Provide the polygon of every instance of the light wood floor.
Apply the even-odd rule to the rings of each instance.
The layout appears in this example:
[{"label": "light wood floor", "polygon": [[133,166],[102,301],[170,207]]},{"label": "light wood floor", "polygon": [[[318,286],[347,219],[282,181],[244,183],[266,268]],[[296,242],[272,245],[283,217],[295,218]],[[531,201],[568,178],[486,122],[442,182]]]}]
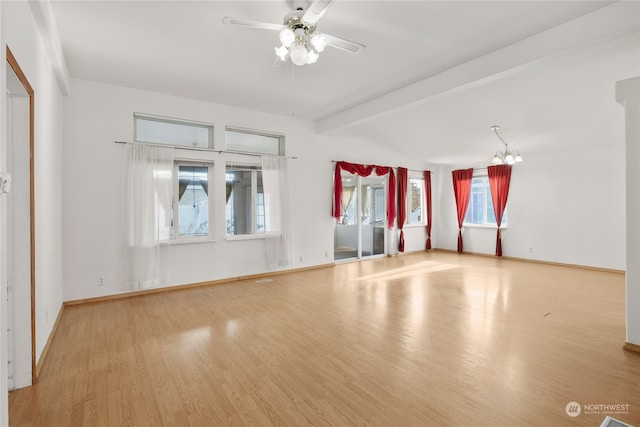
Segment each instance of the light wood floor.
[{"label": "light wood floor", "polygon": [[624,351],[624,275],[451,253],[436,252],[401,256],[277,276],[269,284],[249,281],[66,308],[38,384],[10,394],[10,426],[304,426],[308,425],[357,426],[599,426],[606,414],[566,416],[566,403],[629,405],[628,413],[615,416],[640,427],[640,354]]}]

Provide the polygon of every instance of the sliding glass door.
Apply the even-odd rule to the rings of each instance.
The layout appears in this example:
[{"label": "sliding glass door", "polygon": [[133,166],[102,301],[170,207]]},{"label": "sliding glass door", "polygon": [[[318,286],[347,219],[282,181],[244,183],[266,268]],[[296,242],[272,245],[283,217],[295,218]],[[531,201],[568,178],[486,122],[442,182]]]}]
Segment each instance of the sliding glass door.
[{"label": "sliding glass door", "polygon": [[366,178],[361,178],[361,221],[360,225],[361,231],[361,257],[376,255],[382,255],[385,251],[385,232],[386,210],[384,182],[384,178],[380,177],[368,177]]},{"label": "sliding glass door", "polygon": [[341,211],[342,215],[339,222],[334,227],[334,260],[356,259],[385,254],[385,231],[386,211],[385,178],[374,176],[364,178],[342,171],[342,178],[343,190],[341,204]]}]

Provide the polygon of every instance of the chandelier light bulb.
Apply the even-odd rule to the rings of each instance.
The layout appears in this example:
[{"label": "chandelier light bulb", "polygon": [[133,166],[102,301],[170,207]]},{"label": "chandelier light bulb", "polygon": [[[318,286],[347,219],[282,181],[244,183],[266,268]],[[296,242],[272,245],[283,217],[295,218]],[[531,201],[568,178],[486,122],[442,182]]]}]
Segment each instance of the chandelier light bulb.
[{"label": "chandelier light bulb", "polygon": [[504,163],[498,154],[495,154],[493,158],[491,163],[495,165],[498,165]]},{"label": "chandelier light bulb", "polygon": [[291,47],[290,52],[290,57],[292,62],[296,65],[301,66],[307,63],[308,58],[309,54],[305,46],[301,44],[296,44]]},{"label": "chandelier light bulb", "polygon": [[308,58],[306,64],[311,64],[316,63],[319,57],[319,54],[313,50],[309,50],[308,53]]},{"label": "chandelier light bulb", "polygon": [[506,155],[505,162],[505,163],[509,165],[513,165],[515,161],[514,162],[514,157],[510,153]]},{"label": "chandelier light bulb", "polygon": [[281,42],[284,47],[291,47],[294,42],[296,37],[294,33],[290,28],[284,27],[282,29],[279,34],[279,38]]},{"label": "chandelier light bulb", "polygon": [[275,47],[274,49],[276,56],[277,56],[283,61],[285,61],[287,56],[289,52],[287,48],[283,45],[279,46],[281,47]]},{"label": "chandelier light bulb", "polygon": [[311,36],[310,42],[314,49],[319,53],[323,51],[327,45],[327,40],[325,35],[321,33],[316,33]]},{"label": "chandelier light bulb", "polygon": [[515,163],[518,163],[523,162],[523,159],[520,154],[517,154],[514,159]]}]

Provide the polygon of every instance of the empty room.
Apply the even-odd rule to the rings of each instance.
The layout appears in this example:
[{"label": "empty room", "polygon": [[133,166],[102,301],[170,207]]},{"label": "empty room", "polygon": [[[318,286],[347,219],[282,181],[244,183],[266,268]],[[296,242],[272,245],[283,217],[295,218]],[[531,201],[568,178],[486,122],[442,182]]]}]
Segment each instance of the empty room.
[{"label": "empty room", "polygon": [[0,426],[640,426],[640,117],[640,1],[387,1],[383,0],[135,1],[4,1],[0,1],[0,82],[0,388]]}]

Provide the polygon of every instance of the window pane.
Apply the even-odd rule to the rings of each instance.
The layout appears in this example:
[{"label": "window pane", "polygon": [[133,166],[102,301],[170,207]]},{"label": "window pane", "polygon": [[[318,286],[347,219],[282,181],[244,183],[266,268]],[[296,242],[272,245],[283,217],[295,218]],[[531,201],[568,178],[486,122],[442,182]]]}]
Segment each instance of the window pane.
[{"label": "window pane", "polygon": [[[468,210],[464,222],[468,224],[479,224],[496,225],[495,213],[494,213],[488,176],[484,176],[480,177],[474,177],[472,181],[471,197]],[[502,225],[506,225],[507,210],[505,209],[503,216]]]},{"label": "window pane", "polygon": [[226,171],[226,221],[227,235],[245,235],[265,232],[265,225],[267,221],[263,188],[262,172],[257,166],[232,165],[228,165]]},{"label": "window pane", "polygon": [[497,224],[494,210],[493,205],[489,182],[488,183],[488,179],[487,178],[486,193],[486,213],[487,223],[490,224]]},{"label": "window pane", "polygon": [[205,236],[209,234],[208,225],[208,167],[204,166],[188,166],[180,165],[178,168],[178,190],[179,194],[178,209],[178,236]]},{"label": "window pane", "polygon": [[385,211],[384,188],[382,187],[374,187],[373,190],[374,200],[373,207],[374,211],[373,216],[375,223],[379,223],[384,222],[386,215]]},{"label": "window pane", "polygon": [[424,181],[421,179],[410,179],[410,184],[407,197],[408,199],[409,209],[407,217],[407,222],[410,224],[415,224],[424,223],[423,215],[424,207],[424,197],[423,193]]},{"label": "window pane", "polygon": [[257,233],[265,232],[265,210],[264,197],[262,175],[262,171],[256,171],[257,177],[257,199],[256,203],[257,215],[256,223]]},{"label": "window pane", "polygon": [[285,155],[281,150],[281,142],[282,136],[274,135],[267,135],[235,130],[225,130],[225,144],[226,150],[271,155]]},{"label": "window pane", "polygon": [[166,119],[143,116],[135,116],[135,137],[136,141],[177,146],[181,146],[205,148],[212,148],[211,145],[213,130],[214,126],[194,123],[173,121],[170,119]]},{"label": "window pane", "polygon": [[483,216],[484,214],[484,183],[482,178],[473,178],[472,183],[470,200],[466,216],[464,222],[474,224],[482,224],[484,220]]}]

